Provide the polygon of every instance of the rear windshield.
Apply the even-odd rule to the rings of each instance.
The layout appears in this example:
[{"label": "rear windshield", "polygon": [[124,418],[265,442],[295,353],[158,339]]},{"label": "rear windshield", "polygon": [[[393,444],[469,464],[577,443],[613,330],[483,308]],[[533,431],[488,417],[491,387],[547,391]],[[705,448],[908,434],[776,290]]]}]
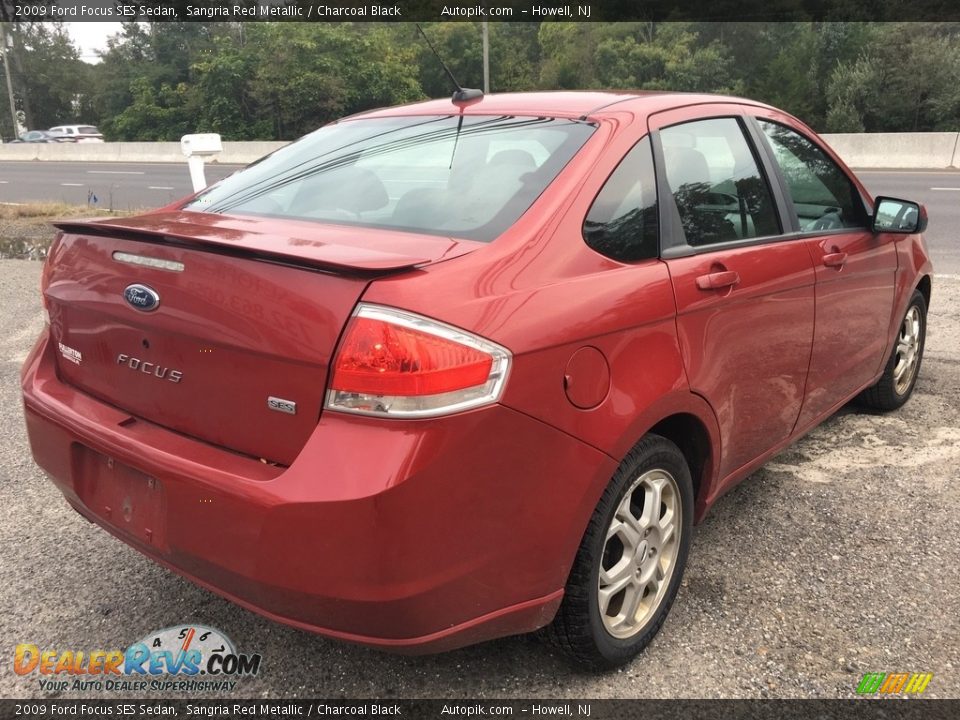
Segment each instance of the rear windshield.
[{"label": "rear windshield", "polygon": [[494,116],[420,116],[416,117],[358,119],[324,127],[230,177],[198,196],[184,208],[191,211],[280,217],[441,235],[490,242],[521,216],[592,134],[594,126],[582,122],[549,118]]}]

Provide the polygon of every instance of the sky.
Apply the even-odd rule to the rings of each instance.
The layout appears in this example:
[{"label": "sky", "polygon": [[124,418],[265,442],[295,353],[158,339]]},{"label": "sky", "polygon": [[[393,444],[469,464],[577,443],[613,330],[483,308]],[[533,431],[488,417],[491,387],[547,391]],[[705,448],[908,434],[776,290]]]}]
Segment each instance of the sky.
[{"label": "sky", "polygon": [[107,39],[110,35],[121,31],[121,23],[115,22],[67,22],[65,24],[70,35],[76,45],[80,48],[82,60],[89,63],[96,63],[100,61],[95,51],[106,49]]}]

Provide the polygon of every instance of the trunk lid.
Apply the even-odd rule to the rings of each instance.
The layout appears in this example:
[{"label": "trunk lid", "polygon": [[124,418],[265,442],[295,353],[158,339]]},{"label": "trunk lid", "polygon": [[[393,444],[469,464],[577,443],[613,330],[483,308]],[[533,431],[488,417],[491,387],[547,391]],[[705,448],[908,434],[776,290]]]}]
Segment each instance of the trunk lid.
[{"label": "trunk lid", "polygon": [[160,213],[136,218],[80,223],[57,223],[63,234],[50,255],[45,294],[60,377],[66,382],[141,419],[235,451],[288,466],[313,432],[322,408],[328,368],[341,331],[368,283],[377,276],[421,266],[470,251],[477,245],[441,238],[291,221],[275,221],[186,213]]}]

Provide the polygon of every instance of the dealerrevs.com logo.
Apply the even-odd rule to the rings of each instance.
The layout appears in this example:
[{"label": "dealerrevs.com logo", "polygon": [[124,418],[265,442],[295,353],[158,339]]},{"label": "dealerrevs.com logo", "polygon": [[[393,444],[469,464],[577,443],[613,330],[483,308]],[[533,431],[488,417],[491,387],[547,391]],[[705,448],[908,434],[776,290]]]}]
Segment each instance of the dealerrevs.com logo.
[{"label": "dealerrevs.com logo", "polygon": [[32,643],[19,643],[14,650],[14,672],[22,676],[37,676],[40,689],[51,692],[90,691],[142,692],[149,691],[222,691],[235,689],[240,678],[256,676],[260,671],[261,654],[239,654],[228,637],[216,629],[199,625],[185,625],[167,628],[150,634],[123,650],[71,650],[43,649]]}]

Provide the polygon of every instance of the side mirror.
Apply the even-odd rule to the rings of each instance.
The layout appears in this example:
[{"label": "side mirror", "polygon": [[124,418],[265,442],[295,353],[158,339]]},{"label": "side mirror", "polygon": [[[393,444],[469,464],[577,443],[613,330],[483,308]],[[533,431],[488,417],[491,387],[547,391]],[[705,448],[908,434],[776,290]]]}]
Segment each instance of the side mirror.
[{"label": "side mirror", "polygon": [[875,208],[872,220],[872,230],[876,233],[895,233],[910,234],[922,232],[926,229],[928,222],[927,212],[924,206],[918,203],[907,200],[881,196],[875,199]]}]

